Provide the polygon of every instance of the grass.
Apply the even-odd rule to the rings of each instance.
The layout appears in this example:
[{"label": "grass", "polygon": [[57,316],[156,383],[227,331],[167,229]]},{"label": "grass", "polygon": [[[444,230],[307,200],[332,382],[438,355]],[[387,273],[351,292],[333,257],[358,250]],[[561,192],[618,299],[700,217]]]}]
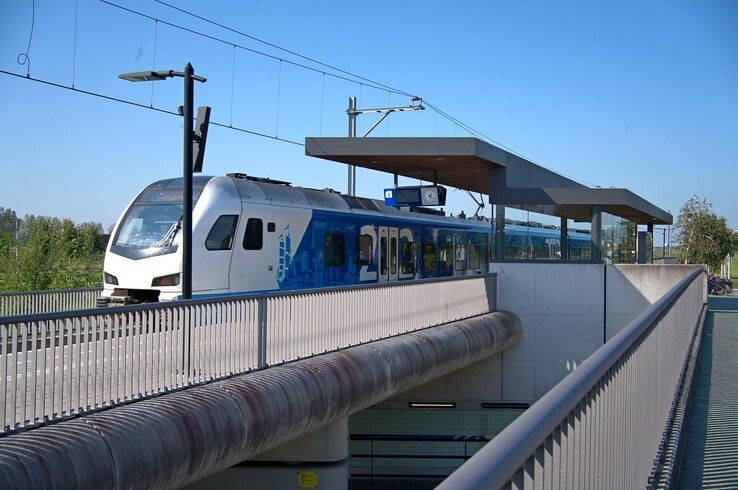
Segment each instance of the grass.
[{"label": "grass", "polygon": [[735,255],[732,262],[731,273],[731,281],[732,279],[734,285],[738,284],[738,283],[735,282],[738,281],[738,254]]}]

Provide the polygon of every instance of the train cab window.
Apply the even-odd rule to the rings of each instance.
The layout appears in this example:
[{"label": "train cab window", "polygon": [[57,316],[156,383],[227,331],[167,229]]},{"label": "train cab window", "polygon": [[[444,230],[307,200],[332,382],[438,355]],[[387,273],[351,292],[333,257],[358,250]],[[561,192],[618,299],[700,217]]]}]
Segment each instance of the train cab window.
[{"label": "train cab window", "polygon": [[233,239],[235,233],[238,216],[236,215],[222,215],[216,220],[208,234],[205,244],[207,250],[230,250],[232,245]]},{"label": "train cab window", "polygon": [[448,272],[452,270],[453,258],[452,259],[453,248],[450,243],[444,243],[440,245],[439,262],[439,270],[442,272]]},{"label": "train cab window", "polygon": [[341,234],[326,234],[324,238],[324,249],[325,265],[333,267],[338,266],[343,266],[345,263],[345,237]]},{"label": "train cab window", "polygon": [[476,244],[469,244],[469,269],[480,269],[480,246]]},{"label": "train cab window", "polygon": [[458,271],[462,271],[466,269],[467,257],[467,253],[466,248],[463,242],[457,242],[455,250],[455,269]]},{"label": "train cab window", "polygon": [[263,243],[263,220],[258,218],[249,218],[247,223],[243,241],[243,246],[245,250],[258,250],[262,249]]},{"label": "train cab window", "polygon": [[434,273],[436,270],[436,249],[435,244],[429,243],[425,243],[422,247],[423,265],[423,269],[425,273]]},{"label": "train cab window", "polygon": [[401,273],[406,274],[414,274],[417,272],[418,252],[418,243],[403,240],[401,243]]},{"label": "train cab window", "polygon": [[358,258],[358,262],[360,266],[366,266],[372,264],[373,252],[373,248],[372,237],[369,235],[360,235],[357,242]]}]

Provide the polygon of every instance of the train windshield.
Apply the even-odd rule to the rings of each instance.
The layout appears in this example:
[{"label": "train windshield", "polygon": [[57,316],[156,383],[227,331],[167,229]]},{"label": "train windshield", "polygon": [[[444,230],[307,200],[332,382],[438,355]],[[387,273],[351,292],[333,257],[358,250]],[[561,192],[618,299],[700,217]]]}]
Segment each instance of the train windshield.
[{"label": "train windshield", "polygon": [[[178,248],[174,241],[180,231],[183,211],[182,200],[182,179],[172,179],[165,181],[161,181],[151,185],[142,192],[131,205],[119,226],[111,248],[111,252],[133,259],[138,259],[175,252]],[[193,181],[193,208],[196,203],[209,177],[205,178],[198,176]]]},{"label": "train windshield", "polygon": [[179,230],[182,216],[182,205],[173,203],[148,205],[134,204],[130,209],[121,225],[115,241],[116,246],[136,249],[159,248],[172,247],[176,235]]}]

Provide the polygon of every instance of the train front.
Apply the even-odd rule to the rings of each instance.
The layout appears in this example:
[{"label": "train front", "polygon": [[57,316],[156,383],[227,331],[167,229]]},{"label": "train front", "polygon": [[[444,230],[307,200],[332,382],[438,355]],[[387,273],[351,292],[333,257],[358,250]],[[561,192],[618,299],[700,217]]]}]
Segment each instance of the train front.
[{"label": "train front", "polygon": [[[115,305],[174,300],[181,296],[181,275],[182,267],[181,232],[183,211],[182,200],[182,178],[161,180],[148,186],[130,203],[113,229],[104,260],[104,290],[98,301],[98,306]],[[196,204],[211,176],[195,176],[193,180],[193,208],[197,209]],[[193,211],[193,230],[195,226],[196,217]]]}]

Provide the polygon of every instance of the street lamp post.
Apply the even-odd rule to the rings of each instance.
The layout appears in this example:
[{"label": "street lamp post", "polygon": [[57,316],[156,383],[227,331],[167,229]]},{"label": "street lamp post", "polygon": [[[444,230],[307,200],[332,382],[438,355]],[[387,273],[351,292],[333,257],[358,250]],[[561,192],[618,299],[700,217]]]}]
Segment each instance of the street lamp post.
[{"label": "street lamp post", "polygon": [[185,300],[192,298],[192,233],[193,161],[193,90],[193,81],[194,69],[189,62],[184,69],[184,76],[183,139],[183,235],[182,239],[183,251],[182,274],[182,295]]},{"label": "street lamp post", "polygon": [[193,124],[193,98],[194,86],[193,81],[206,82],[205,78],[195,75],[192,65],[188,62],[183,72],[179,72],[171,70],[157,71],[145,71],[119,74],[119,78],[134,82],[163,80],[174,77],[182,77],[184,81],[184,101],[180,111],[183,116],[183,203],[182,226],[182,299],[191,299],[192,295],[192,214],[193,206],[192,202],[193,194],[193,143],[194,139]]}]

